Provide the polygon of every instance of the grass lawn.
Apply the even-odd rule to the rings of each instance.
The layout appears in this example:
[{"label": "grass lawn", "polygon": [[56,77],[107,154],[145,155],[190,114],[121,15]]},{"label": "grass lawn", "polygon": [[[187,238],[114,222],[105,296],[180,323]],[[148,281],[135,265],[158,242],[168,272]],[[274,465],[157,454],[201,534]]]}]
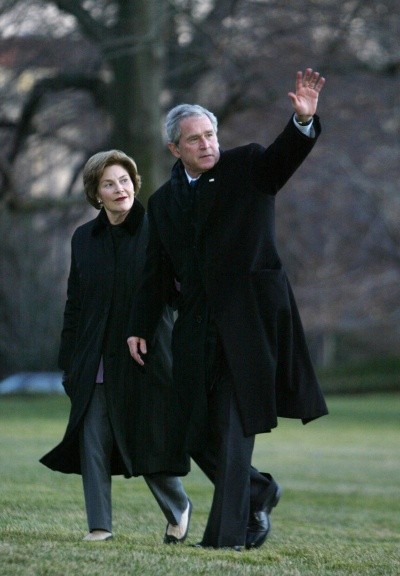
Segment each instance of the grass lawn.
[{"label": "grass lawn", "polygon": [[161,544],[166,522],[141,478],[128,480],[118,477],[113,482],[114,540],[103,543],[87,543],[81,541],[87,530],[80,477],[52,472],[38,463],[38,459],[62,438],[69,406],[66,397],[0,397],[0,576],[115,576],[124,575],[165,576],[213,575],[262,576],[396,576],[400,573],[400,394],[386,394],[327,398],[331,414],[304,427],[296,421],[281,420],[277,431],[257,437],[254,464],[263,471],[270,471],[284,487],[284,495],[272,515],[273,531],[264,546],[255,551],[201,550],[189,546],[200,540],[206,521],[212,493],[211,485],[195,466],[184,482],[194,505],[191,528],[187,542],[177,547]]}]

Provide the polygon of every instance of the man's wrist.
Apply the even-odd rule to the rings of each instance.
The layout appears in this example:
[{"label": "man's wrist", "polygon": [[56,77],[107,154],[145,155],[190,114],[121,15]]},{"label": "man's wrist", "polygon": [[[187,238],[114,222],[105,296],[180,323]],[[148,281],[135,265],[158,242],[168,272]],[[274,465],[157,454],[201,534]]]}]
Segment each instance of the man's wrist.
[{"label": "man's wrist", "polygon": [[295,119],[299,125],[304,126],[310,125],[313,119],[313,116],[304,116],[295,114]]}]

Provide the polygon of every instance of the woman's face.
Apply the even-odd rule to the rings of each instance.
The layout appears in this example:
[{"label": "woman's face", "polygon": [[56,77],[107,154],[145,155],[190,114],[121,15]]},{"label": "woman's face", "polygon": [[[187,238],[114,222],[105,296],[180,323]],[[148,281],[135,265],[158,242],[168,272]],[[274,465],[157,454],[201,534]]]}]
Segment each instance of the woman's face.
[{"label": "woman's face", "polygon": [[117,164],[106,167],[100,179],[97,192],[98,199],[102,202],[108,217],[112,224],[118,224],[122,223],[133,206],[134,200],[134,186],[129,174],[123,166]]}]

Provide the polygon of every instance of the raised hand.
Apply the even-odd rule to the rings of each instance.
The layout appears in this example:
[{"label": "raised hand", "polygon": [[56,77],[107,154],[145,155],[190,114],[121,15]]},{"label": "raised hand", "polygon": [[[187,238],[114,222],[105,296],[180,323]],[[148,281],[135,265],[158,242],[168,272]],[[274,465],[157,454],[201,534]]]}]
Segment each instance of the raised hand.
[{"label": "raised hand", "polygon": [[325,83],[325,77],[320,76],[319,72],[314,72],[311,68],[307,68],[304,73],[300,71],[297,72],[296,79],[295,92],[289,92],[288,95],[291,100],[297,116],[299,120],[307,120],[315,114],[317,107],[319,95]]}]

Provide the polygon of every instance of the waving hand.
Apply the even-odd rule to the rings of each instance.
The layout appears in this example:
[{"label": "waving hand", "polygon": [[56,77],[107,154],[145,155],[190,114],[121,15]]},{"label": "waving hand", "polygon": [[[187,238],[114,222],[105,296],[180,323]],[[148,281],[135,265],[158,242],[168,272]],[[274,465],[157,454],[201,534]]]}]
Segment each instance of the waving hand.
[{"label": "waving hand", "polygon": [[315,114],[317,107],[319,95],[325,83],[325,77],[320,76],[319,72],[314,72],[311,68],[307,68],[304,73],[300,71],[297,72],[296,79],[295,92],[289,92],[288,94],[299,120],[307,120]]}]

